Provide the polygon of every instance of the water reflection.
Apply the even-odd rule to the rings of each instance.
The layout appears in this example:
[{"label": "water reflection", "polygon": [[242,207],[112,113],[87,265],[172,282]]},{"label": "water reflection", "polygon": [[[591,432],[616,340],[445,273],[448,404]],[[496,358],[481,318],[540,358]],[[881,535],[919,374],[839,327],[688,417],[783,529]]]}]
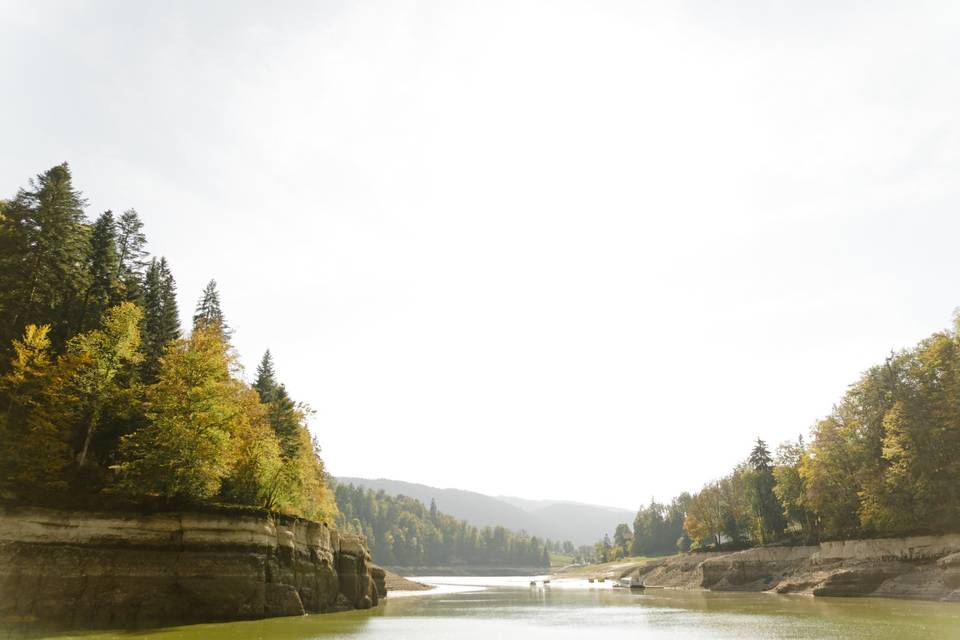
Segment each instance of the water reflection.
[{"label": "water reflection", "polygon": [[585,581],[555,581],[549,585],[529,586],[529,578],[416,578],[439,586],[435,591],[389,597],[381,608],[370,611],[220,624],[196,625],[148,631],[49,635],[56,638],[174,640],[306,640],[334,638],[354,640],[423,640],[439,638],[513,640],[608,638],[614,635],[627,637],[707,639],[784,638],[848,638],[858,640],[920,638],[934,640],[960,638],[960,604],[872,599],[825,599],[767,594],[733,594],[655,590],[640,592],[612,588],[610,584],[589,584]]}]

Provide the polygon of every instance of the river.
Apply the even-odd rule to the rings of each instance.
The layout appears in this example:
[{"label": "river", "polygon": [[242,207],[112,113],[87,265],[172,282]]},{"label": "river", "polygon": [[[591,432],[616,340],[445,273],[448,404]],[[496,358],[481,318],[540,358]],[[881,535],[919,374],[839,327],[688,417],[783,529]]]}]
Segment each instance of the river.
[{"label": "river", "polygon": [[581,580],[559,580],[548,586],[529,586],[530,578],[416,578],[439,586],[435,591],[392,595],[376,610],[232,623],[195,625],[147,631],[55,635],[50,638],[96,640],[304,640],[313,638],[363,640],[432,640],[448,638],[471,640],[622,638],[738,639],[889,639],[960,640],[960,604],[866,598],[847,599],[773,595],[649,590],[645,593],[613,588],[610,584],[590,584]]}]

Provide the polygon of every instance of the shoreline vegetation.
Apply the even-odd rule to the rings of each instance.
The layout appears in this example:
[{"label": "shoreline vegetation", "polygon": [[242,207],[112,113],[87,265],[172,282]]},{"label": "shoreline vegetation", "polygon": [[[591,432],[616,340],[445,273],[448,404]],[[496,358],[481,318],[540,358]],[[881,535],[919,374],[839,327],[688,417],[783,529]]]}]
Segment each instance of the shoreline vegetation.
[{"label": "shoreline vegetation", "polygon": [[706,484],[698,493],[682,493],[667,504],[654,501],[640,508],[632,524],[622,523],[593,546],[591,561],[608,562],[631,556],[661,556],[677,552],[720,551],[811,545],[833,541],[960,533],[960,313],[955,313],[953,327],[930,335],[914,347],[892,352],[883,362],[868,369],[848,389],[829,415],[814,423],[809,439],[783,443],[772,453],[764,441],[758,438],[748,457],[724,477]]},{"label": "shoreline vegetation", "polygon": [[118,217],[108,210],[92,221],[86,218],[84,196],[74,187],[67,163],[39,175],[9,201],[0,201],[0,497],[5,503],[94,509],[138,507],[141,511],[174,509],[187,505],[213,508],[252,508],[334,524],[338,511],[317,443],[307,428],[310,408],[291,399],[275,373],[269,350],[264,354],[252,384],[244,382],[215,281],[210,280],[198,302],[189,333],[181,328],[174,277],[165,257],[149,257],[143,223],[133,208]]}]

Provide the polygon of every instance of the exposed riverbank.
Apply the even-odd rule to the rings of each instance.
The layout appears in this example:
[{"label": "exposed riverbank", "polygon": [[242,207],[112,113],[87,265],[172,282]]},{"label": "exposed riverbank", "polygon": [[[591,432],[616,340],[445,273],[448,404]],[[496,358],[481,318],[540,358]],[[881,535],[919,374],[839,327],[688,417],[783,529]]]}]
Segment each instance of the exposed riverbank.
[{"label": "exposed riverbank", "polygon": [[434,589],[434,586],[411,580],[386,569],[385,572],[385,585],[388,592],[405,591],[424,591]]},{"label": "exposed riverbank", "polygon": [[960,534],[829,542],[809,546],[755,548],[737,552],[690,553],[640,562],[608,563],[591,572],[583,567],[556,573],[557,577],[590,575],[612,579],[630,576],[638,577],[649,587],[696,590],[795,593],[817,596],[875,596],[960,602]]},{"label": "exposed riverbank", "polygon": [[72,628],[105,627],[121,628],[209,621],[253,619],[374,607],[385,593],[385,572],[373,564],[362,537],[340,534],[322,523],[268,514],[211,513],[182,511],[150,514],[99,512],[75,512],[40,508],[0,507],[0,624],[52,624]]}]

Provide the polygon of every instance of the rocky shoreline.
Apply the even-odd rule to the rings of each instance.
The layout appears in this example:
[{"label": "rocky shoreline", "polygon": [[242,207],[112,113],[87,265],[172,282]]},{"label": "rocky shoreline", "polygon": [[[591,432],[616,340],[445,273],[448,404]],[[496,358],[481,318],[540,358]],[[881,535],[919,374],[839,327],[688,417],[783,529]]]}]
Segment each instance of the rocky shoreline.
[{"label": "rocky shoreline", "polygon": [[641,563],[624,565],[608,570],[606,578],[637,577],[648,587],[721,591],[767,592],[803,594],[815,596],[871,596],[960,602],[960,534],[829,542],[808,546],[754,548],[737,552],[689,553]]},{"label": "rocky shoreline", "polygon": [[69,628],[122,628],[262,618],[375,607],[386,592],[384,571],[372,563],[363,537],[341,534],[322,523],[270,514],[255,515],[182,511],[151,514],[99,512],[77,512],[40,508],[0,507],[0,625],[52,624]]}]

